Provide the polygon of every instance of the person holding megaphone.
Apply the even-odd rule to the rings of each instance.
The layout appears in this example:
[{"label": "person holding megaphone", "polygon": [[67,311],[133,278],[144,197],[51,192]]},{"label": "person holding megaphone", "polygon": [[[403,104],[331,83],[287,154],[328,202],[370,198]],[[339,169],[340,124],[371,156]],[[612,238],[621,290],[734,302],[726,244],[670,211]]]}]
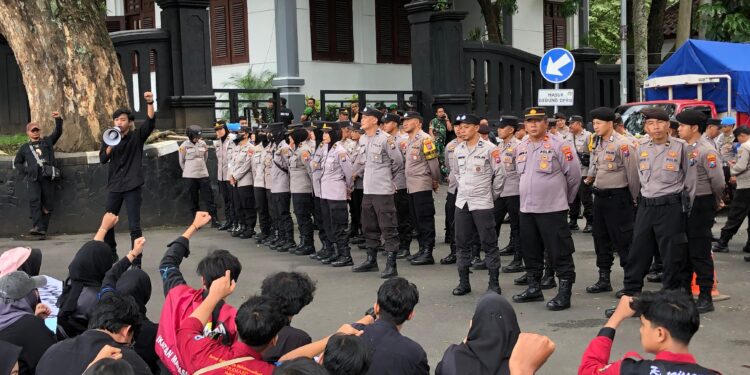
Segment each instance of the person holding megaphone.
[{"label": "person holding megaphone", "polygon": [[[142,167],[143,147],[147,139],[155,128],[154,98],[153,93],[146,91],[143,96],[147,109],[147,117],[143,124],[136,129],[132,112],[125,108],[119,108],[113,114],[113,124],[120,134],[119,143],[111,138],[102,143],[99,155],[101,164],[109,164],[107,191],[107,197],[105,205],[105,211],[118,215],[123,203],[125,204],[127,210],[131,241],[131,249],[136,238],[142,237],[142,233],[140,221],[140,211],[142,200],[141,188],[144,183],[144,179]],[[110,247],[112,251],[113,262],[118,260],[114,228],[107,230],[104,240]],[[133,265],[139,268],[141,263],[141,256],[134,260]]]}]

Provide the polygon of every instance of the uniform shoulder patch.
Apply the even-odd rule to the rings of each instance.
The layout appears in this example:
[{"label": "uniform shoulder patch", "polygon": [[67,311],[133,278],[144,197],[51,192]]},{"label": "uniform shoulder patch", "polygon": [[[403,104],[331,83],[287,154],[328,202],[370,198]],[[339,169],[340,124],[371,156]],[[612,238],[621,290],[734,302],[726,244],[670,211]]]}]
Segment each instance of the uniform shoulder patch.
[{"label": "uniform shoulder patch", "polygon": [[497,165],[498,164],[501,162],[501,154],[499,149],[494,149],[491,154],[491,155]]},{"label": "uniform shoulder patch", "polygon": [[620,150],[623,157],[629,157],[630,152],[629,151],[629,147],[627,144],[623,144],[620,146]]},{"label": "uniform shoulder patch", "polygon": [[573,156],[572,151],[570,146],[566,145],[564,145],[561,149],[561,151],[564,155],[566,160],[568,161],[572,161],[573,160]]},{"label": "uniform shoulder patch", "polygon": [[306,162],[308,162],[310,158],[310,153],[306,150],[302,152],[302,159]]},{"label": "uniform shoulder patch", "polygon": [[251,146],[249,149],[248,147],[247,154],[251,156],[255,153],[253,152],[255,152],[253,148]]},{"label": "uniform shoulder patch", "polygon": [[423,146],[422,150],[425,156],[425,159],[429,160],[433,159],[437,157],[437,150],[431,138],[427,137],[422,141]]},{"label": "uniform shoulder patch", "polygon": [[348,157],[348,153],[346,151],[342,151],[338,154],[340,161],[346,161]]},{"label": "uniform shoulder patch", "polygon": [[186,151],[184,147],[182,145],[180,148],[179,146],[179,150],[181,153],[185,153]]},{"label": "uniform shoulder patch", "polygon": [[716,168],[717,166],[717,156],[715,153],[711,152],[706,157],[706,158],[708,162],[708,167],[712,169]]}]

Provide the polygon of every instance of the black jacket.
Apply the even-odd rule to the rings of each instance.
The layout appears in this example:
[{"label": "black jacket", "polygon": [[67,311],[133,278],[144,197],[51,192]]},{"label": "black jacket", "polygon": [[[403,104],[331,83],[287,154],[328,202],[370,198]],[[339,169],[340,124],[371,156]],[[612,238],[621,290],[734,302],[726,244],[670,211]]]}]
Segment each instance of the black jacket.
[{"label": "black jacket", "polygon": [[[19,171],[19,175],[24,176],[27,180],[34,181],[38,180],[41,176],[41,170],[34,156],[34,150],[31,142],[22,145],[15,156],[14,165],[15,169]],[[40,159],[46,162],[47,164],[56,166],[55,161],[55,157],[53,147],[63,133],[63,121],[60,117],[55,120],[55,128],[49,136],[42,137],[36,144],[41,151]]]},{"label": "black jacket", "polygon": [[48,329],[43,320],[31,314],[23,316],[11,325],[0,331],[0,341],[4,341],[23,348],[19,360],[19,375],[35,375],[36,367],[40,359],[47,349],[56,343],[55,335]]},{"label": "black jacket", "polygon": [[367,344],[372,356],[372,363],[366,375],[429,375],[429,367],[426,353],[420,345],[412,340],[400,334],[395,324],[378,318],[372,325],[353,324],[354,329],[363,330],[362,338]]},{"label": "black jacket", "polygon": [[155,117],[146,119],[143,124],[134,131],[130,131],[127,135],[122,138],[120,143],[112,148],[111,153],[107,155],[106,150],[108,146],[102,142],[99,155],[101,164],[109,164],[107,192],[126,192],[134,189],[144,184],[144,178],[142,169],[144,145],[149,136],[155,127]]}]

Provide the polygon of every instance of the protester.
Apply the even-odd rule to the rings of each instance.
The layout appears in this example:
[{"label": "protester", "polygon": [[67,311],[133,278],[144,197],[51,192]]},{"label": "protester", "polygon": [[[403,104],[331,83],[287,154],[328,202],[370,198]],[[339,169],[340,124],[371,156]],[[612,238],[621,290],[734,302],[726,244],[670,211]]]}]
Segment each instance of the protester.
[{"label": "protester", "polygon": [[22,271],[31,276],[38,276],[41,269],[42,257],[42,253],[40,249],[24,247],[17,247],[6,251],[0,255],[0,276],[15,271]]},{"label": "protester", "polygon": [[330,375],[363,375],[367,373],[372,361],[370,353],[363,339],[355,335],[334,334],[329,339],[321,358],[323,367],[327,370]]},{"label": "protester", "polygon": [[325,368],[324,368],[313,360],[312,359],[303,357],[283,363],[280,367],[277,367],[273,373],[275,375],[329,375]]},{"label": "protester", "polygon": [[521,333],[519,336],[511,355],[509,362],[510,375],[530,375],[534,374],[540,369],[555,350],[555,343],[545,336],[529,333]]},{"label": "protester", "polygon": [[305,331],[291,326],[292,319],[306,306],[312,302],[316,288],[315,282],[306,274],[295,272],[278,272],[263,279],[260,295],[277,300],[281,313],[288,318],[285,325],[279,332],[274,346],[263,352],[263,358],[268,362],[276,362],[285,354],[297,348],[312,343],[311,337]]},{"label": "protester", "polygon": [[24,177],[30,198],[29,203],[32,222],[32,228],[29,232],[30,235],[35,236],[39,239],[45,239],[52,210],[52,205],[54,200],[55,180],[59,179],[60,173],[55,164],[54,146],[63,133],[63,120],[58,112],[51,112],[55,122],[55,130],[48,136],[42,138],[40,126],[35,122],[27,123],[26,132],[29,142],[20,147],[14,159],[14,168]]},{"label": "protester", "polygon": [[110,358],[104,358],[92,364],[82,375],[135,375],[134,371],[131,365],[127,362]]},{"label": "protester", "polygon": [[504,297],[494,293],[485,293],[480,298],[470,324],[469,332],[463,343],[456,345],[451,345],[444,354],[442,361],[436,366],[435,375],[498,375],[510,375],[509,361],[520,332],[515,312],[510,304]]},{"label": "protester", "polygon": [[[37,289],[44,286],[47,280],[44,276],[35,276],[31,277],[22,271],[15,271],[0,276],[0,342],[7,342],[20,348],[19,352],[14,361],[18,360],[19,374],[34,374],[38,362],[46,350],[56,342],[55,334],[45,326],[44,319],[50,315],[50,308],[40,302],[39,295]],[[0,372],[4,374],[8,372]]]},{"label": "protester", "polygon": [[[232,280],[236,281],[242,269],[239,260],[226,250],[215,250],[211,252],[198,263],[197,272],[202,278],[202,287],[196,290],[188,286],[180,271],[180,264],[190,253],[190,238],[202,227],[211,222],[211,216],[205,212],[197,212],[193,222],[182,235],[170,244],[159,266],[166,298],[162,309],[156,341],[158,355],[163,365],[173,374],[183,371],[187,357],[179,352],[177,344],[177,333],[183,322],[201,303],[208,293],[208,288],[214,280],[224,276],[226,270],[230,269]],[[236,341],[237,329],[235,322],[236,308],[221,301],[216,304],[211,315],[210,325],[206,326],[204,332],[225,344]]]},{"label": "protester", "polygon": [[112,295],[99,301],[91,313],[90,328],[75,338],[66,339],[50,347],[38,363],[36,375],[80,375],[98,354],[105,344],[122,350],[122,358],[131,365],[135,374],[140,375],[150,375],[151,371],[143,360],[131,347],[141,325],[141,315],[135,300],[129,296]]},{"label": "protester", "polygon": [[20,364],[18,360],[22,349],[19,347],[6,342],[0,341],[0,374],[19,375],[20,373]]},{"label": "protester", "polygon": [[[700,326],[700,317],[692,297],[683,291],[671,290],[663,290],[658,292],[643,292],[637,297],[622,296],[614,313],[596,337],[589,344],[584,354],[578,371],[578,375],[637,374],[675,374],[679,373],[701,375],[718,373],[698,365],[688,346],[692,338]],[[641,343],[644,351],[655,354],[654,360],[646,360],[634,352],[629,352],[620,360],[609,364],[609,360],[616,331],[622,321],[639,314],[641,323],[640,330]]]}]

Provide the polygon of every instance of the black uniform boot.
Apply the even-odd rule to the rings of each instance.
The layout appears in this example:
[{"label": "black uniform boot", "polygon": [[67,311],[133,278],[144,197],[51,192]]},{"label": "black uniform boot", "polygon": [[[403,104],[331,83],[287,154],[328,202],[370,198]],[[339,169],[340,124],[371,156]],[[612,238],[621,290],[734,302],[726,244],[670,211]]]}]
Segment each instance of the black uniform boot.
[{"label": "black uniform boot", "polygon": [[585,233],[591,233],[593,229],[593,227],[591,223],[587,220],[586,224],[582,232]]},{"label": "black uniform boot", "polygon": [[492,291],[498,294],[502,294],[501,288],[499,285],[499,269],[490,269],[489,272],[489,279],[487,291]]},{"label": "black uniform boot", "polygon": [[230,227],[227,230],[228,233],[230,234],[236,231],[239,225],[239,223],[235,221],[236,222],[232,222]]},{"label": "black uniform boot", "polygon": [[239,237],[247,228],[248,227],[244,224],[239,224],[236,231],[232,232],[231,235],[233,237]]},{"label": "black uniform boot", "polygon": [[256,244],[261,244],[268,236],[268,234],[266,233],[261,232],[261,233],[256,234],[255,238],[256,242]]},{"label": "black uniform boot", "polygon": [[472,260],[472,269],[477,270],[486,270],[487,268],[486,264],[485,259],[481,259],[480,257],[477,257]]},{"label": "black uniform boot", "polygon": [[455,245],[451,245],[449,255],[445,257],[440,260],[440,264],[445,265],[451,264],[455,264],[457,260],[456,255],[456,249]]},{"label": "black uniform boot", "polygon": [[410,255],[406,257],[407,261],[410,261],[417,258],[422,256],[424,254],[425,250],[425,248],[421,246],[420,246],[419,250],[417,253]]},{"label": "black uniform boot", "polygon": [[548,265],[544,270],[544,273],[542,277],[540,285],[543,290],[551,289],[557,287],[557,285],[555,281],[555,275],[554,273]]},{"label": "black uniform boot", "polygon": [[220,231],[228,230],[229,229],[233,226],[233,222],[232,222],[229,220],[228,219],[225,223],[217,228]]},{"label": "black uniform boot", "polygon": [[513,280],[514,285],[522,285],[520,286],[528,285],[528,277],[531,276],[527,273],[525,273],[519,277]]},{"label": "black uniform boot", "polygon": [[319,260],[326,257],[330,256],[330,248],[324,243],[322,248],[321,249],[321,250],[316,253],[310,255],[310,258],[314,260]]},{"label": "black uniform boot", "polygon": [[211,225],[212,228],[220,228],[224,225],[216,219],[216,213],[212,214]]},{"label": "black uniform boot", "polygon": [[505,273],[516,273],[523,272],[525,268],[524,267],[522,258],[520,255],[516,254],[510,264],[507,265],[502,267],[502,272]]},{"label": "black uniform boot", "polygon": [[331,252],[327,254],[327,257],[322,257],[319,259],[321,263],[327,265],[331,263],[337,259],[339,255],[340,255],[339,250],[336,245],[331,245],[330,251]]},{"label": "black uniform boot", "polygon": [[377,253],[376,249],[367,249],[367,257],[365,261],[357,266],[353,267],[352,272],[374,272],[379,271],[377,260]]},{"label": "black uniform boot", "polygon": [[309,241],[302,245],[295,251],[294,255],[301,256],[310,255],[315,254],[315,248],[313,244],[313,241]]},{"label": "black uniform boot", "polygon": [[715,252],[721,253],[725,253],[729,252],[728,243],[728,239],[721,237],[718,241],[713,243],[712,246],[712,251]]},{"label": "black uniform boot", "polygon": [[471,292],[471,288],[469,278],[469,268],[459,269],[459,285],[453,289],[452,294],[456,296],[460,296],[465,295]]},{"label": "black uniform boot", "polygon": [[501,249],[499,253],[500,256],[507,256],[514,255],[515,253],[515,249],[513,245],[512,244],[512,240],[508,245]]},{"label": "black uniform boot", "polygon": [[527,282],[528,286],[526,290],[519,294],[513,296],[512,298],[514,302],[521,303],[531,302],[538,301],[543,301],[544,299],[543,293],[540,284],[539,279],[532,275],[527,275]]},{"label": "black uniform boot", "polygon": [[422,265],[432,265],[435,263],[433,255],[433,249],[429,247],[426,247],[424,253],[419,257],[415,258],[410,261],[410,264],[415,266]]},{"label": "black uniform boot", "polygon": [[558,290],[558,294],[551,300],[547,304],[547,308],[552,311],[558,311],[567,309],[571,307],[572,284],[573,284],[572,280],[564,279],[560,279],[559,282],[560,286]]},{"label": "black uniform boot", "polygon": [[598,281],[594,284],[586,288],[586,292],[594,294],[596,293],[609,292],[613,290],[611,285],[610,276],[610,271],[599,271],[599,277]]},{"label": "black uniform boot", "polygon": [[701,288],[700,293],[697,299],[696,303],[696,307],[699,313],[702,314],[710,312],[715,310],[713,305],[711,292],[711,288]]},{"label": "black uniform boot", "polygon": [[255,232],[254,229],[247,226],[243,232],[242,231],[238,237],[242,239],[249,239],[254,237],[255,236]]},{"label": "black uniform boot", "polygon": [[576,230],[576,231],[580,229],[580,227],[579,227],[576,219],[571,219],[568,226],[570,230]]},{"label": "black uniform boot", "polygon": [[388,252],[387,257],[387,261],[385,270],[381,273],[380,277],[383,279],[386,279],[398,276],[397,267],[397,261],[395,252]]},{"label": "black uniform boot", "polygon": [[333,267],[340,267],[351,266],[353,265],[353,261],[351,257],[350,249],[347,245],[341,249],[339,257],[329,264]]},{"label": "black uniform boot", "polygon": [[410,254],[410,250],[408,246],[403,246],[401,247],[400,247],[398,252],[397,255],[397,259],[403,259],[408,257],[412,254]]}]

